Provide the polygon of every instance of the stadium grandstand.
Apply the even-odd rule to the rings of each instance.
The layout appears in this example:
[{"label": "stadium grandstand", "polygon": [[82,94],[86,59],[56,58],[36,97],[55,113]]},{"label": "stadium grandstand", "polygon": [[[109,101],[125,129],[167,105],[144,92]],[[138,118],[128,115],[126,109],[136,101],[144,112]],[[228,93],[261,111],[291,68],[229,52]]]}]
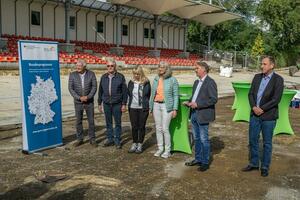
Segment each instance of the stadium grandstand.
[{"label": "stadium grandstand", "polygon": [[0,46],[1,50],[0,55],[0,63],[17,63],[18,59],[18,55],[17,40],[30,40],[55,41],[59,42],[59,58],[61,64],[75,64],[78,58],[86,59],[88,64],[106,64],[102,57],[114,57],[116,60],[128,65],[135,65],[139,64],[148,65],[156,65],[161,60],[169,62],[172,66],[192,66],[199,56],[195,54],[191,54],[187,52],[187,27],[190,20],[198,21],[207,26],[213,26],[224,21],[240,18],[240,16],[226,11],[223,7],[200,1],[176,0],[113,0],[109,1],[89,0],[0,0],[0,29],[1,39]]}]

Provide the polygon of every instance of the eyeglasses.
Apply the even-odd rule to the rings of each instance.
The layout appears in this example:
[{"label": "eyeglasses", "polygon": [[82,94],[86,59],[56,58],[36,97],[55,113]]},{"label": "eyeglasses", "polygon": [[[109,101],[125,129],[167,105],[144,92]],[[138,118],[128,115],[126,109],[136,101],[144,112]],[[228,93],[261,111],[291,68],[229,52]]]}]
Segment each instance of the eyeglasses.
[{"label": "eyeglasses", "polygon": [[107,68],[111,68],[109,67],[113,68],[115,66],[113,65],[107,65]]}]

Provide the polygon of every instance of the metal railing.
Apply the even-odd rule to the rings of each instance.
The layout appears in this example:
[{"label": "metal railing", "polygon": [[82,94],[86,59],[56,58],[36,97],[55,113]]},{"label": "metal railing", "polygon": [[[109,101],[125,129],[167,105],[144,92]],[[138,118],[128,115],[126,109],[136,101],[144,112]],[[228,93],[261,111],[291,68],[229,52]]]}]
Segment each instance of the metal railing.
[{"label": "metal railing", "polygon": [[258,68],[259,64],[260,56],[256,57],[251,56],[248,52],[238,51],[231,51],[233,50],[227,51],[215,49],[208,50],[208,46],[199,44],[200,43],[188,43],[188,51],[192,52],[197,54],[206,61],[212,61],[236,68]]}]

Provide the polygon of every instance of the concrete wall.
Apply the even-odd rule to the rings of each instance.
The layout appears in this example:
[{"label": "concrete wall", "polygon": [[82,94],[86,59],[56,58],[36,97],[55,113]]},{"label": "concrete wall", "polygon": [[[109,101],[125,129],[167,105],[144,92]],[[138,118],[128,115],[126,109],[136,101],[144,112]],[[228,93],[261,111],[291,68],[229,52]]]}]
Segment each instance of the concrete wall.
[{"label": "concrete wall", "polygon": [[[40,37],[44,37],[64,39],[65,37],[65,9],[63,4],[57,4],[52,2],[48,2],[44,5],[44,1],[40,1],[36,0],[31,3],[29,8],[30,0],[18,0],[15,5],[15,0],[0,0],[1,5],[2,33],[11,34]],[[116,43],[116,20],[112,14],[103,13],[96,10],[89,10],[85,8],[81,8],[72,6],[70,12],[70,16],[75,16],[75,29],[70,31],[70,39],[84,41],[97,42]],[[121,24],[128,25],[128,36],[122,36],[121,43],[125,45],[134,45],[150,47],[154,47],[154,39],[151,39],[151,29],[154,29],[154,24],[150,21],[145,21],[141,19],[133,19],[126,17],[124,17]],[[168,24],[160,23],[158,27],[157,36],[157,47],[172,48],[183,49],[183,29],[176,28],[173,35],[174,25]],[[40,12],[40,25],[31,25],[31,11],[36,11]],[[97,27],[97,21],[103,21],[104,31],[103,33],[96,33]],[[144,38],[144,28],[149,28],[149,38]],[[171,27],[169,32],[167,27]]]},{"label": "concrete wall", "polygon": [[[54,5],[48,4],[44,6],[42,19],[43,33],[40,35],[43,35],[43,37],[54,38]],[[48,23],[45,23],[46,22]]]},{"label": "concrete wall", "polygon": [[14,1],[10,0],[1,0],[1,11],[2,17],[1,15],[2,21],[2,32],[8,34],[15,34],[15,14],[14,5]]}]

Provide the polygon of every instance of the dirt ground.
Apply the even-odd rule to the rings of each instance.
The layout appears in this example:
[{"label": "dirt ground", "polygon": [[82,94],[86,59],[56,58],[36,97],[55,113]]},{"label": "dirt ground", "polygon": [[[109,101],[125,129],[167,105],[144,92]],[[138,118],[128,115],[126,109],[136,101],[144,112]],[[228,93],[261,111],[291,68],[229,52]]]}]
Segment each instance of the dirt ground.
[{"label": "dirt ground", "polygon": [[[209,170],[205,172],[198,172],[196,167],[185,167],[184,162],[192,158],[192,155],[174,152],[168,160],[152,156],[156,149],[156,142],[153,118],[149,116],[143,154],[128,154],[127,151],[131,144],[130,126],[127,113],[123,115],[123,133],[122,137],[123,147],[120,151],[112,147],[101,147],[105,138],[104,117],[99,114],[96,118],[96,135],[100,146],[96,148],[87,143],[77,148],[72,146],[75,140],[74,131],[74,120],[69,119],[63,123],[63,129],[65,146],[44,151],[48,156],[34,155],[24,155],[19,150],[22,144],[21,129],[17,129],[1,132],[0,147],[0,199],[180,199],[209,199],[216,200],[223,199],[258,200],[262,199],[271,200],[275,199],[290,200],[300,199],[300,109],[290,109],[290,117],[292,126],[296,134],[294,136],[280,135],[273,138],[273,158],[269,176],[265,178],[261,177],[258,171],[246,173],[241,172],[241,168],[247,165],[248,153],[248,123],[231,121],[234,113],[231,109],[233,98],[224,98],[219,100],[217,107],[217,119],[210,127],[210,138],[212,146],[212,162]],[[47,172],[53,171],[66,174],[69,178],[53,183],[43,183],[35,179],[35,174],[42,171]]]}]

